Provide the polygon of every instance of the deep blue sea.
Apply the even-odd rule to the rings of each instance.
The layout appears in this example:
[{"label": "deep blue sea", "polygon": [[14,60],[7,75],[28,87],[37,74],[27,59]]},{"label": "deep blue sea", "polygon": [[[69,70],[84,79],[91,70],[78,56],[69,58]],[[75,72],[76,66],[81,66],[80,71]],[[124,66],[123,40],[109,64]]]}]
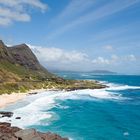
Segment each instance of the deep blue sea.
[{"label": "deep blue sea", "polygon": [[[23,100],[9,106],[4,109],[14,112],[14,116],[10,119],[4,118],[0,119],[0,121],[9,121],[13,124],[25,128],[35,128],[41,131],[50,131],[55,132],[63,136],[68,137],[73,140],[140,140],[140,76],[132,75],[95,75],[91,73],[65,73],[60,72],[59,75],[64,77],[68,79],[76,79],[97,80],[109,86],[109,88],[96,90],[92,90],[88,89],[84,90],[79,90],[67,92],[63,91],[47,91],[36,95],[32,95],[27,97]],[[15,117],[21,116],[21,120],[16,120]]]}]

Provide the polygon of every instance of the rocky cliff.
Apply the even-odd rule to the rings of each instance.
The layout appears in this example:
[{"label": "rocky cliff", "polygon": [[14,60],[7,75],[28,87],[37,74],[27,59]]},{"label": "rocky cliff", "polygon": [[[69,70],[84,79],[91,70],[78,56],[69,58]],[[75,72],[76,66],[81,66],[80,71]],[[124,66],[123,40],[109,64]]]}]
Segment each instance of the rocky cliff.
[{"label": "rocky cliff", "polygon": [[15,64],[18,64],[25,67],[25,68],[33,70],[42,70],[40,71],[48,72],[43,66],[42,67],[36,57],[31,50],[26,44],[20,44],[22,45],[18,45],[11,47],[9,47],[8,50],[13,58]]},{"label": "rocky cliff", "polygon": [[10,47],[8,47],[4,44],[2,40],[0,40],[0,94],[5,93],[17,92],[18,91],[25,92],[26,90],[33,89],[42,88],[46,88],[50,87],[51,89],[51,84],[48,82],[57,81],[63,81],[63,79],[58,77],[55,75],[47,71],[47,69],[42,66],[39,62],[38,60],[29,47],[25,44],[18,45]]},{"label": "rocky cliff", "polygon": [[[53,78],[56,76],[48,72],[46,68],[45,68],[40,64],[38,60],[29,47],[25,44],[18,45],[11,47],[7,47],[0,39],[0,70],[1,74],[3,72],[4,74],[4,71],[8,73],[8,72],[12,72],[12,73],[17,75],[17,77],[18,77],[25,80],[26,79],[27,81],[27,78],[37,80],[42,79]],[[2,79],[1,80],[2,82]]]},{"label": "rocky cliff", "polygon": [[17,46],[7,47],[2,41],[1,39],[0,42],[0,60],[3,61],[1,60],[6,60],[16,65],[16,64],[20,64],[18,65],[22,66],[27,69],[32,70],[41,71],[47,74],[47,73],[50,74],[39,62],[36,57],[31,50],[26,44],[16,45]]}]

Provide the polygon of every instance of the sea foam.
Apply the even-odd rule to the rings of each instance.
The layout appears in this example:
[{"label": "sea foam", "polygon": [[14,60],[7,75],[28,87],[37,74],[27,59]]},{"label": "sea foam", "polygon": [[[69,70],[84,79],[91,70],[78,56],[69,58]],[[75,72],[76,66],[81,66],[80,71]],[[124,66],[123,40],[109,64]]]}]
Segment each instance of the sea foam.
[{"label": "sea foam", "polygon": [[[21,107],[17,109],[12,110],[13,113],[14,111],[14,115],[10,119],[5,117],[6,118],[0,118],[0,121],[3,122],[8,122],[12,123],[12,125],[18,126],[22,128],[25,128],[32,125],[38,125],[40,124],[42,120],[46,120],[46,119],[51,121],[52,117],[53,119],[56,114],[55,113],[50,111],[52,108],[57,107],[61,108],[62,109],[68,109],[68,105],[67,107],[62,107],[58,101],[61,101],[69,99],[74,100],[79,100],[88,99],[84,97],[89,97],[92,99],[99,99],[97,100],[106,99],[111,99],[118,100],[122,98],[119,94],[111,93],[113,92],[106,91],[106,89],[96,89],[94,90],[90,89],[87,89],[83,90],[78,90],[66,92],[67,91],[48,91],[35,95],[27,96],[27,97],[24,101],[26,102],[25,106]],[[17,117],[21,117],[21,119],[17,120],[15,118]],[[43,125],[48,125],[47,122]],[[27,103],[28,101],[28,105]]]},{"label": "sea foam", "polygon": [[136,89],[140,89],[140,86],[136,86],[122,85],[110,83],[106,84],[109,86],[108,90],[123,90]]},{"label": "sea foam", "polygon": [[[43,92],[39,94],[35,95],[27,96],[23,103],[26,102],[25,106],[12,110],[14,113],[13,117],[9,118],[0,118],[0,121],[3,122],[11,122],[13,125],[18,126],[23,128],[26,127],[36,124],[36,125],[41,123],[42,120],[47,119],[51,121],[52,118],[56,115],[55,113],[50,111],[52,108],[57,107],[63,109],[67,109],[70,107],[66,106],[61,106],[59,101],[68,100],[66,99],[77,100],[85,100],[89,99],[96,100],[120,100],[126,99],[120,93],[114,92],[110,92],[113,90],[117,90],[136,89],[140,89],[140,87],[123,85],[118,85],[111,83],[106,84],[110,87],[103,89],[88,89],[82,90],[68,91],[70,92],[64,91],[49,91]],[[21,119],[17,120],[15,118],[17,117],[21,117]],[[47,121],[45,125],[49,125],[47,123]]]}]

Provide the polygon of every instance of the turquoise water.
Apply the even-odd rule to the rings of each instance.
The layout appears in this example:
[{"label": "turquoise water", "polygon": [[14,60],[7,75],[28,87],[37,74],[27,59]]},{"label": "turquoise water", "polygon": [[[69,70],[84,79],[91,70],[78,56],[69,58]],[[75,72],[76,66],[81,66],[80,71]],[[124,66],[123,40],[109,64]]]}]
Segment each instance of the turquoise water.
[{"label": "turquoise water", "polygon": [[[34,127],[41,131],[52,131],[75,140],[140,140],[140,76],[116,75],[94,75],[91,73],[57,73],[60,75],[68,79],[80,79],[99,80],[106,84],[110,86],[110,88],[99,90],[79,90],[70,92],[54,91],[47,91],[43,93],[37,95],[33,95],[28,97],[24,100],[5,108],[14,112],[15,114],[11,120],[12,124],[24,127]],[[21,116],[23,118],[21,120],[17,120],[13,119],[17,116]],[[2,121],[9,121],[4,119]]]}]

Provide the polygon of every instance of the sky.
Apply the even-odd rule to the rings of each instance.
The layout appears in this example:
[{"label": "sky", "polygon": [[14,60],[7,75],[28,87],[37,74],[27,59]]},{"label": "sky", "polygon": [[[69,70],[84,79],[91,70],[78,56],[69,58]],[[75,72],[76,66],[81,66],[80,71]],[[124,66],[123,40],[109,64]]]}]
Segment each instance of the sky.
[{"label": "sky", "polygon": [[140,74],[140,0],[71,0],[0,0],[0,39],[4,41],[8,46],[24,43],[28,44],[33,51],[36,55],[41,63],[46,67],[51,70],[58,70],[81,71],[90,71],[99,69],[102,70],[108,70],[126,74]]}]

